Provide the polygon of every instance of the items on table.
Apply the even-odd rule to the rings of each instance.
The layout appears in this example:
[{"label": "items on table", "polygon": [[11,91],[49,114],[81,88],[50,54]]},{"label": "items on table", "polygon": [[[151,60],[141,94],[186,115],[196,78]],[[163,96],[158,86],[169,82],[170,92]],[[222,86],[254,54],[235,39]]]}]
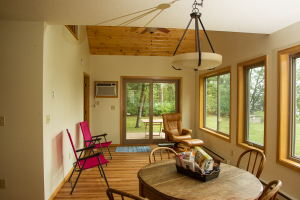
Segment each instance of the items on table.
[{"label": "items on table", "polygon": [[179,166],[183,167],[183,168],[192,170],[194,172],[199,172],[202,174],[208,174],[212,172],[214,170],[219,170],[220,162],[218,161],[215,162],[212,157],[207,154],[201,147],[194,147],[194,149],[189,150],[191,151],[184,152],[181,154],[176,155],[175,160],[176,158],[176,165]]}]

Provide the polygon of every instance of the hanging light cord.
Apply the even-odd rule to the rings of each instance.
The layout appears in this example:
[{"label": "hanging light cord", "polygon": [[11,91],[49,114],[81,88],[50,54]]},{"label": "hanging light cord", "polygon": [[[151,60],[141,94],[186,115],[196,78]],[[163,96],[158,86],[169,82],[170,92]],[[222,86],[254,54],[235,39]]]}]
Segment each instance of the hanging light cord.
[{"label": "hanging light cord", "polygon": [[192,12],[199,12],[199,9],[196,7],[199,6],[203,7],[203,0],[201,0],[201,3],[198,3],[197,0],[195,0],[193,5],[191,6],[193,7]]},{"label": "hanging light cord", "polygon": [[[177,47],[173,55],[174,57],[176,53],[187,31],[189,27],[192,20],[193,19],[195,18],[195,23],[196,41],[196,53],[198,50],[199,54],[198,68],[201,64],[201,55],[200,38],[199,29],[197,20],[199,20],[201,26],[204,32],[209,43],[213,53],[215,53],[215,52],[209,39],[205,29],[202,22],[200,18],[201,14],[200,12],[199,14],[199,8],[196,6],[200,6],[203,7],[203,0],[201,0],[201,3],[198,3],[197,0],[195,0],[193,6],[192,4],[193,10],[192,8],[191,18],[189,22]],[[177,70],[183,70],[179,68],[178,69],[173,66],[172,67]],[[193,69],[196,71],[199,69]]]}]

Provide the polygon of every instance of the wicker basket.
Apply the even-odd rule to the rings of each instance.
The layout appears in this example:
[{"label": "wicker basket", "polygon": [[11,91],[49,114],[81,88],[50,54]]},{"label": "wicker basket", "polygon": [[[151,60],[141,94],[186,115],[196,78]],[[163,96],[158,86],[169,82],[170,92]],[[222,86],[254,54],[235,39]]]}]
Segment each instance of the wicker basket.
[{"label": "wicker basket", "polygon": [[205,182],[213,179],[218,177],[219,175],[220,170],[216,171],[211,172],[213,173],[207,174],[202,174],[198,172],[193,172],[192,170],[188,169],[186,169],[182,167],[176,165],[177,171],[178,172],[182,173],[191,177],[199,180]]}]

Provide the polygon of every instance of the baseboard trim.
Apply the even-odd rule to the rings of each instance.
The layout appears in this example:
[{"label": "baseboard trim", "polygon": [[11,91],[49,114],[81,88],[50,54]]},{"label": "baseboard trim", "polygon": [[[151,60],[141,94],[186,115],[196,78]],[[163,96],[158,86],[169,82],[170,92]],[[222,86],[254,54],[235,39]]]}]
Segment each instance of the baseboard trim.
[{"label": "baseboard trim", "polygon": [[120,144],[113,144],[109,145],[115,147],[116,146],[120,146]]},{"label": "baseboard trim", "polygon": [[73,168],[71,168],[71,169],[62,181],[58,186],[56,189],[49,198],[48,200],[53,200],[54,198],[57,194],[64,184],[64,183],[68,181],[68,179],[70,176],[73,170]]}]

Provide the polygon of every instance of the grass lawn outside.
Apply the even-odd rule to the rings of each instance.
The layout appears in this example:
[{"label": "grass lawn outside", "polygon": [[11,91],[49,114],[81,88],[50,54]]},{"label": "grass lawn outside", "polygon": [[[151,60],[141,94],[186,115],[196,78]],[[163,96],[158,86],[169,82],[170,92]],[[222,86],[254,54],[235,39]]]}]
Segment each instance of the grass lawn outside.
[{"label": "grass lawn outside", "polygon": [[[263,145],[264,141],[264,123],[256,123],[250,122],[249,129],[250,130],[249,139],[251,142],[255,142],[255,143]],[[229,117],[221,117],[220,126],[220,131],[228,134],[229,132]],[[215,130],[217,129],[217,117],[212,115],[211,116],[207,116],[206,125],[206,127],[211,128]],[[295,155],[298,157],[300,157],[300,131],[296,132]],[[300,123],[297,123],[296,126],[296,130],[299,130],[300,130]]]}]

